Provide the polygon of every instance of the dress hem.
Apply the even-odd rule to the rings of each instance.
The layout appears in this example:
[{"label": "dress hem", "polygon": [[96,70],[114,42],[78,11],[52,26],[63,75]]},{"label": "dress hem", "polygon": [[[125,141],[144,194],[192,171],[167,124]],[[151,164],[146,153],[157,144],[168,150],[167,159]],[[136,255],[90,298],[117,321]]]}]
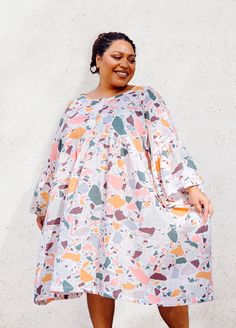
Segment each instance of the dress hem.
[{"label": "dress hem", "polygon": [[146,302],[142,302],[136,299],[128,297],[122,296],[115,299],[115,298],[103,295],[105,294],[95,291],[83,289],[80,291],[75,291],[67,293],[64,293],[64,291],[54,290],[56,289],[51,288],[50,293],[52,294],[54,293],[59,295],[56,297],[49,297],[46,299],[42,299],[34,300],[35,305],[46,305],[51,302],[59,300],[63,300],[79,298],[84,294],[90,293],[113,299],[116,301],[125,301],[138,304],[147,305],[164,306],[162,307],[188,305],[203,303],[215,300],[213,292],[211,292],[212,296],[209,297],[204,299],[202,298],[198,298],[194,297],[189,299],[185,302],[181,302],[181,301],[174,304],[172,303],[164,302],[156,303]]}]

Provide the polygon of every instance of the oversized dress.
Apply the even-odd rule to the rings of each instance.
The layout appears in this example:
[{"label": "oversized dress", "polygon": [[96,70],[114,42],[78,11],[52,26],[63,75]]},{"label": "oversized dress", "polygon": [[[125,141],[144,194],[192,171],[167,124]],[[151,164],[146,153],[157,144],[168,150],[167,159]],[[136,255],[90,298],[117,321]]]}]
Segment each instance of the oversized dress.
[{"label": "oversized dress", "polygon": [[183,188],[196,185],[203,191],[203,179],[186,147],[181,144],[169,110],[160,94],[151,86],[135,86],[122,94],[107,98],[89,99],[83,93],[74,99],[63,112],[53,140],[49,157],[36,184],[30,209],[33,214],[45,216],[40,241],[34,286],[34,303],[39,305],[46,304],[52,301],[79,297],[84,293],[91,293],[114,299],[119,299],[141,304],[161,306],[170,306],[185,305],[210,301],[214,298],[211,255],[211,217],[204,223],[202,216],[195,210]]}]

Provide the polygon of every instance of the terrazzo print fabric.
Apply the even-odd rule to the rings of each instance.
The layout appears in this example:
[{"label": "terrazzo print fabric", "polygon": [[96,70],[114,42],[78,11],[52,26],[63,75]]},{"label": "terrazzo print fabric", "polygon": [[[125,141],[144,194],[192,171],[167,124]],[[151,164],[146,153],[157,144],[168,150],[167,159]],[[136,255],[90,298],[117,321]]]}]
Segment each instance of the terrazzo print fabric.
[{"label": "terrazzo print fabric", "polygon": [[196,184],[203,192],[203,181],[192,158],[185,147],[180,142],[168,109],[159,93],[152,86],[136,86],[122,95],[92,100],[82,94],[74,100],[63,113],[51,149],[51,153],[36,186],[30,210],[34,214],[46,215],[40,242],[34,287],[34,303],[41,305],[56,300],[79,297],[86,292],[98,294],[115,299],[121,299],[142,304],[172,306],[199,303],[213,300],[212,268],[211,261],[211,218],[204,224],[201,217],[188,202],[187,194],[182,192],[182,188]]}]

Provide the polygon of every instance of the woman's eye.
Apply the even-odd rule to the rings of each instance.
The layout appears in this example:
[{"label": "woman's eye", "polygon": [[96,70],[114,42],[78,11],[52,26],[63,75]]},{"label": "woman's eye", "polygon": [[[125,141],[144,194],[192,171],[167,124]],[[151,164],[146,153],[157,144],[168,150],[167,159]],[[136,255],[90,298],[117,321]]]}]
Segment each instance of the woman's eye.
[{"label": "woman's eye", "polygon": [[[132,63],[135,63],[137,61],[134,59],[129,61]],[[113,56],[112,57],[116,59],[121,59],[121,57]]]}]

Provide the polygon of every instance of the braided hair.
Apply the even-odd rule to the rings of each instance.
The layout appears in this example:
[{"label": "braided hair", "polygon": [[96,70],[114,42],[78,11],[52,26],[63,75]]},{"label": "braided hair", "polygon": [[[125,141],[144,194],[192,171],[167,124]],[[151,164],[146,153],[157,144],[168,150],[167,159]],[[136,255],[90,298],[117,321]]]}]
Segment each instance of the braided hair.
[{"label": "braided hair", "polygon": [[[97,68],[96,66],[96,55],[98,55],[102,56],[104,52],[108,49],[112,42],[118,40],[123,40],[128,41],[132,46],[135,54],[136,48],[134,43],[133,42],[128,36],[123,33],[119,32],[109,32],[107,33],[103,33],[99,34],[93,45],[92,50],[92,54],[90,66],[90,70],[92,74],[99,73],[99,68]],[[96,67],[96,71],[92,71],[92,67],[94,67],[95,66]]]}]

